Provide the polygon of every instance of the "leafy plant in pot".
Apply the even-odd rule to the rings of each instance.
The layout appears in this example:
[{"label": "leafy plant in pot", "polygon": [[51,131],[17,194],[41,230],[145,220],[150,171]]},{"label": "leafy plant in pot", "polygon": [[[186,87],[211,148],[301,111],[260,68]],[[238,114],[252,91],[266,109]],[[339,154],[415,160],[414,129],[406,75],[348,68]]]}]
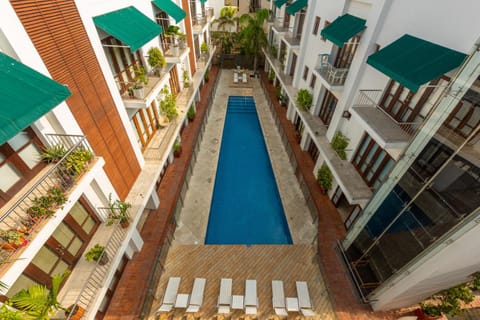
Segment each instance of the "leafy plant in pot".
[{"label": "leafy plant in pot", "polygon": [[138,67],[135,71],[136,76],[134,80],[135,80],[135,85],[134,83],[133,89],[134,97],[138,99],[143,99],[145,95],[144,90],[144,85],[148,85],[148,77],[146,76],[145,69],[142,67]]},{"label": "leafy plant in pot", "polygon": [[119,199],[112,201],[110,193],[109,198],[109,214],[107,222],[107,225],[112,225],[118,221],[123,228],[127,228],[129,225],[130,216],[128,211],[131,206],[131,204],[123,201]]},{"label": "leafy plant in pot", "polygon": [[342,160],[346,160],[347,156],[346,155],[345,149],[346,149],[349,143],[349,139],[345,136],[339,131],[337,131],[332,139],[331,144],[332,148],[336,151],[338,155]]},{"label": "leafy plant in pot", "polygon": [[178,158],[179,157],[181,156],[182,148],[181,144],[178,140],[176,141],[175,142],[173,146],[174,156]]},{"label": "leafy plant in pot", "polygon": [[168,37],[170,40],[171,47],[172,53],[175,57],[179,55],[179,37],[181,37],[183,33],[180,32],[180,28],[179,27],[174,25],[169,25],[171,26],[166,27],[164,31],[164,35]]},{"label": "leafy plant in pot", "polygon": [[208,55],[209,50],[208,46],[206,42],[203,42],[201,45],[201,53],[206,56]]},{"label": "leafy plant in pot", "polygon": [[108,263],[109,259],[107,253],[106,251],[105,253],[105,247],[100,245],[101,244],[96,244],[88,250],[85,254],[85,259],[89,262],[94,261],[98,261],[99,266],[100,265],[104,265]]},{"label": "leafy plant in pot", "polygon": [[21,232],[15,230],[3,231],[5,230],[0,230],[0,238],[2,241],[2,249],[9,251],[14,251],[19,248],[20,248],[28,244],[28,240],[26,239],[25,238],[25,234]]},{"label": "leafy plant in pot", "polygon": [[312,104],[313,100],[312,94],[307,90],[305,89],[300,89],[297,94],[296,100],[298,105],[299,105],[300,109],[304,111],[308,111],[310,108]]},{"label": "leafy plant in pot", "polygon": [[188,72],[189,71],[185,69],[183,72],[183,78],[184,84],[184,88],[189,88],[190,86],[190,77]]},{"label": "leafy plant in pot", "polygon": [[188,121],[193,121],[196,115],[196,112],[194,108],[193,104],[192,104],[189,109],[187,113],[187,118],[190,120]]},{"label": "leafy plant in pot", "polygon": [[166,61],[164,56],[158,47],[151,47],[148,51],[148,62],[154,71],[155,75],[160,76],[160,73],[162,69],[166,66]]},{"label": "leafy plant in pot", "polygon": [[41,153],[40,158],[46,163],[55,163],[62,159],[65,155],[66,155],[67,151],[63,145],[58,144],[51,147],[47,147],[42,150],[43,152]]},{"label": "leafy plant in pot", "polygon": [[164,88],[159,92],[163,95],[163,99],[159,101],[160,107],[161,112],[167,117],[169,121],[171,121],[177,117],[178,113],[176,107],[176,98],[175,94],[171,93],[168,87],[169,86],[164,86]]},{"label": "leafy plant in pot", "polygon": [[317,180],[319,183],[323,193],[325,193],[332,188],[333,175],[332,174],[327,164],[323,164],[317,172]]}]

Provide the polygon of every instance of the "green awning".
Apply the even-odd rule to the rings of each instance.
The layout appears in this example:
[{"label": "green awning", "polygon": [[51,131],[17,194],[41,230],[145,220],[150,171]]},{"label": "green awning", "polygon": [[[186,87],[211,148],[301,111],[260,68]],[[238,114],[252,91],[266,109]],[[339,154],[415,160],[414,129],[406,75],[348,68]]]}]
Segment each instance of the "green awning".
[{"label": "green awning", "polygon": [[414,92],[418,90],[420,86],[432,80],[461,65],[467,55],[462,53],[416,37],[406,34],[394,42],[368,57],[367,63],[391,78]]},{"label": "green awning", "polygon": [[69,89],[65,86],[58,83],[46,76],[38,72],[10,57],[0,52],[0,87],[1,89],[0,102],[1,109],[0,114],[0,146],[47,113],[71,95]]},{"label": "green awning", "polygon": [[296,13],[307,5],[307,0],[298,0],[291,4],[286,7],[286,12],[291,15],[295,15]]},{"label": "green awning", "polygon": [[170,0],[153,0],[152,2],[161,10],[165,12],[170,16],[175,19],[176,23],[177,23],[184,19],[186,15],[185,11],[180,7],[176,5],[177,4]]},{"label": "green awning", "polygon": [[200,0],[200,2],[204,4],[207,0]]},{"label": "green awning", "polygon": [[281,6],[282,6],[289,0],[275,0],[274,4],[276,7],[281,8]]},{"label": "green awning", "polygon": [[321,36],[326,38],[332,42],[336,45],[341,48],[350,39],[360,32],[366,28],[365,24],[366,20],[353,16],[349,14],[344,14],[336,19],[330,24],[321,31]]},{"label": "green awning", "polygon": [[93,19],[96,26],[116,38],[130,47],[131,51],[135,51],[141,47],[146,43],[162,32],[162,28],[157,24],[146,16],[133,6],[130,6],[125,8],[95,17]]}]

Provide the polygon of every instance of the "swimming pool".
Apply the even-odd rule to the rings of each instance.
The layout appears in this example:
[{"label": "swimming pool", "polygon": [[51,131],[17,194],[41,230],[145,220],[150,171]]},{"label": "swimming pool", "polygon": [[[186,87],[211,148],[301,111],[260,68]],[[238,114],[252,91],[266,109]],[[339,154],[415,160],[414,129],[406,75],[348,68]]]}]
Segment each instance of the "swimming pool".
[{"label": "swimming pool", "polygon": [[292,244],[291,237],[274,176],[257,114],[253,97],[235,96],[230,96],[228,101],[227,110],[210,212],[205,244]]}]

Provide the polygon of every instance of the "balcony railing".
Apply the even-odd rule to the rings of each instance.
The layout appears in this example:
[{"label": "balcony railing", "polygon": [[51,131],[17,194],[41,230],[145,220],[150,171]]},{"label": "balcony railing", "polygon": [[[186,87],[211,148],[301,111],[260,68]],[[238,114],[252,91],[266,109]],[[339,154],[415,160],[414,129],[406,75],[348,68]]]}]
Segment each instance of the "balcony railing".
[{"label": "balcony railing", "polygon": [[383,108],[377,103],[382,95],[382,90],[360,90],[355,106],[366,107],[374,107],[381,112],[386,116],[395,124],[399,127],[405,132],[410,135],[413,135],[417,131],[421,124],[421,122],[405,122],[399,121],[394,118]]},{"label": "balcony railing", "polygon": [[293,46],[297,46],[299,45],[301,40],[302,34],[301,30],[299,31],[294,32],[293,29],[294,28],[289,28],[287,33],[286,33],[284,37],[287,42],[291,45]]},{"label": "balcony railing", "polygon": [[[109,273],[110,273],[112,264],[120,248],[124,242],[127,234],[128,228],[124,228],[120,226],[120,221],[118,223],[112,226],[112,232],[106,243],[101,245],[105,248],[102,254],[96,263],[93,269],[84,284],[74,304],[75,306],[79,306],[85,310],[85,314],[88,314],[91,305],[95,300],[101,288],[105,286],[105,282]],[[97,208],[98,211],[103,212],[105,216],[108,216],[110,208]],[[67,320],[72,318],[73,314],[68,314]],[[105,260],[109,261],[104,264],[101,263]],[[106,259],[101,258],[106,257]]]},{"label": "balcony railing", "polygon": [[94,155],[85,137],[80,135],[70,135],[48,134],[47,139],[47,148],[59,148],[59,159],[52,161],[49,168],[42,172],[42,176],[34,178],[36,182],[11,205],[7,204],[0,211],[0,227],[2,247],[0,251],[0,261],[6,261],[25,246],[33,239],[33,235],[44,225],[44,221],[54,214],[66,201],[69,191],[73,189],[75,183],[87,169],[90,162]]},{"label": "balcony railing", "polygon": [[343,86],[345,82],[349,69],[347,68],[337,68],[328,62],[322,62],[317,68],[318,73],[332,86]]},{"label": "balcony railing", "polygon": [[273,25],[275,29],[279,32],[287,32],[289,28],[289,27],[288,23],[285,23],[284,18],[285,17],[278,17],[273,19]]},{"label": "balcony railing", "polygon": [[206,11],[203,13],[192,15],[192,24],[195,26],[204,26],[207,22],[213,18],[214,14],[214,8],[212,7],[208,7],[204,10]]}]

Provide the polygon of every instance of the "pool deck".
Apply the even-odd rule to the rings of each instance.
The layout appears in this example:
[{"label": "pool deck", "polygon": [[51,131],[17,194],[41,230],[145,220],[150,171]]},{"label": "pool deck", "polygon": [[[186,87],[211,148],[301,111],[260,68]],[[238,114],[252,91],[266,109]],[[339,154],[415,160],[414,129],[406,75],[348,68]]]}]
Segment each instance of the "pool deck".
[{"label": "pool deck", "polygon": [[288,160],[288,156],[284,148],[267,104],[266,98],[259,84],[259,79],[251,78],[242,87],[226,85],[222,86],[223,82],[227,84],[233,79],[232,70],[222,70],[209,118],[199,150],[182,210],[177,218],[177,225],[172,246],[184,244],[203,244],[205,239],[217,168],[218,159],[226,113],[226,109],[229,96],[253,96],[276,180],[285,213],[292,238],[294,244],[311,244],[315,242],[317,227],[313,223],[313,219]]},{"label": "pool deck", "polygon": [[[393,320],[399,317],[401,313],[387,312],[372,312],[368,306],[359,302],[342,261],[335,249],[336,241],[344,237],[345,232],[341,218],[329,199],[320,193],[313,174],[313,162],[308,154],[301,150],[295,139],[294,126],[285,118],[285,108],[278,106],[273,86],[267,84],[267,90],[272,99],[276,112],[299,166],[297,174],[303,176],[318,212],[318,225],[314,231],[318,236],[318,243],[307,245],[312,242],[311,235],[305,237],[305,244],[289,246],[211,246],[191,245],[203,239],[205,230],[189,230],[189,226],[177,229],[176,239],[158,273],[152,275],[152,270],[159,256],[162,246],[169,242],[169,230],[175,229],[175,223],[170,217],[174,211],[193,145],[189,140],[199,134],[199,120],[190,125],[181,133],[184,140],[182,156],[169,165],[158,189],[158,194],[161,200],[159,208],[148,213],[145,224],[140,232],[144,242],[143,248],[127,263],[104,319],[112,320],[140,319],[145,299],[150,295],[154,296],[151,311],[160,303],[168,277],[174,275],[182,277],[179,293],[189,293],[194,277],[207,277],[205,300],[201,312],[205,312],[203,319],[208,319],[214,310],[220,277],[229,277],[233,278],[233,294],[243,294],[244,282],[247,278],[256,278],[261,314],[257,319],[280,319],[270,315],[271,305],[270,281],[277,277],[285,282],[286,297],[295,295],[293,284],[295,280],[307,280],[317,314],[323,319],[332,311],[337,320]],[[283,161],[272,156],[280,146],[271,145],[268,140],[275,136],[264,132],[273,165],[289,170]],[[288,220],[295,242],[300,244],[302,240],[295,239],[293,230],[301,230],[302,223],[310,227],[312,219],[306,215],[303,221]],[[218,135],[203,136],[203,141],[211,141],[215,147],[210,150],[200,149],[218,158],[219,138]],[[216,97],[226,99],[227,91],[231,94],[230,82],[219,82]],[[218,106],[214,105],[210,114],[208,126],[222,122],[221,115],[212,116]],[[203,98],[197,105],[197,118],[202,119],[207,102]],[[251,87],[236,88],[248,95],[261,89],[258,83]],[[182,311],[170,314],[161,314],[160,319],[172,318],[182,319]],[[259,112],[262,128],[266,127],[263,118],[271,117],[271,112]],[[206,97],[212,88],[212,80],[202,90],[202,97]],[[279,189],[293,185],[292,181],[280,182],[276,176]],[[198,205],[208,206],[210,200],[202,198]],[[300,315],[292,313],[287,319],[303,319]],[[211,72],[211,78],[215,79],[218,70],[215,66]],[[231,319],[239,319],[243,314],[233,313]],[[304,197],[299,192],[291,202]],[[151,283],[156,284],[153,292],[149,292]],[[201,221],[207,217],[190,217]],[[267,82],[267,76],[262,72],[263,81]],[[213,188],[214,179],[207,183]],[[332,308],[325,297],[329,298]],[[328,297],[322,294],[328,291]],[[214,170],[208,167],[204,170]]]}]

